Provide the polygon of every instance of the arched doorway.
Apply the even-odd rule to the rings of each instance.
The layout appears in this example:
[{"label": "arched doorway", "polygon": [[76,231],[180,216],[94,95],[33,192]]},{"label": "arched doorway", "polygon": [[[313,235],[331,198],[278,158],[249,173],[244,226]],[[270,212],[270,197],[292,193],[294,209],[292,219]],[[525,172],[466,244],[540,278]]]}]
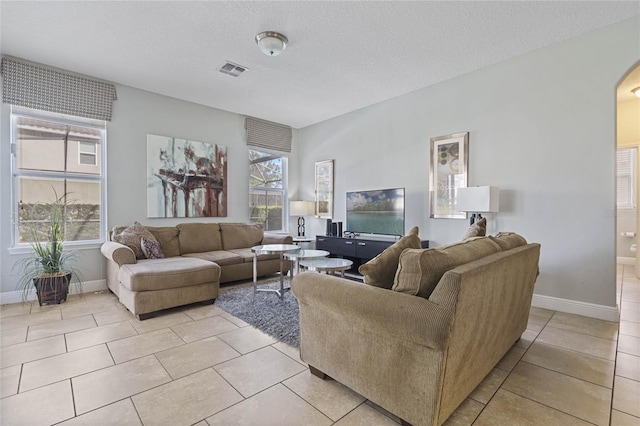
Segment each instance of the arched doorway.
[{"label": "arched doorway", "polygon": [[616,122],[617,176],[616,241],[616,254],[618,263],[631,266],[635,266],[636,274],[640,273],[640,258],[637,254],[640,249],[640,220],[638,205],[640,201],[640,180],[638,176],[640,160],[640,63],[638,61],[622,79],[617,87],[616,106]]}]

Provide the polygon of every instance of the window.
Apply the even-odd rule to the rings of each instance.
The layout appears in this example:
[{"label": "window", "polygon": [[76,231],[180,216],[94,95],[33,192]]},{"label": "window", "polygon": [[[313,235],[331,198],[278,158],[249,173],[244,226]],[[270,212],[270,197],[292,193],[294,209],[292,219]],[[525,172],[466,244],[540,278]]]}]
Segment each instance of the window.
[{"label": "window", "polygon": [[[105,122],[42,112],[23,108],[13,108],[11,113],[12,127],[12,154],[14,215],[19,225],[28,220],[32,222],[45,220],[34,215],[34,205],[51,202],[66,193],[66,201],[70,204],[65,212],[65,240],[71,244],[81,242],[101,242],[105,234],[104,194],[105,186],[103,161],[105,149]],[[17,225],[14,237],[14,246],[30,242],[30,235]],[[46,218],[46,212],[40,212],[42,218]]]},{"label": "window", "polygon": [[287,169],[287,158],[273,154],[257,151],[249,149],[249,217],[252,222],[262,223],[265,231],[285,231],[284,208],[284,203],[287,198],[287,187],[286,183]]},{"label": "window", "polygon": [[636,203],[636,188],[635,186],[637,170],[637,148],[626,148],[617,150],[617,208],[634,208]]},{"label": "window", "polygon": [[78,141],[78,164],[82,165],[97,166],[97,149],[98,143],[92,142]]}]

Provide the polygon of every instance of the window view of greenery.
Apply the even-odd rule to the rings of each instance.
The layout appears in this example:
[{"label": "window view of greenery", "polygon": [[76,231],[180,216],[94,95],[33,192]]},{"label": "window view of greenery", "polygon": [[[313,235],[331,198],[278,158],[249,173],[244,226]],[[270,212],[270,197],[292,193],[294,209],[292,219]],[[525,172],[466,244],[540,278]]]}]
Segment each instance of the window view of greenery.
[{"label": "window view of greenery", "polygon": [[[103,133],[101,129],[68,124],[19,115],[14,117],[15,121],[14,141],[16,145],[15,178],[17,182],[17,243],[31,243],[34,237],[29,229],[37,229],[39,235],[46,236],[42,241],[46,241],[50,203],[62,196],[66,206],[63,212],[64,222],[64,237],[66,241],[78,241],[99,240],[101,236],[101,208],[102,174],[100,156]],[[92,161],[87,161],[86,152],[93,154]]]},{"label": "window view of greenery", "polygon": [[249,150],[249,211],[251,221],[263,224],[265,231],[280,231],[284,230],[283,205],[286,195],[286,184],[284,180],[286,173],[286,159],[279,156],[253,150]]},{"label": "window view of greenery", "polygon": [[[31,230],[36,230],[42,242],[46,241],[50,224],[48,220],[50,216],[51,205],[57,197],[62,197],[61,201],[66,205],[62,212],[64,223],[63,235],[66,241],[83,241],[100,239],[100,203],[91,203],[85,198],[84,202],[79,202],[77,197],[80,192],[95,192],[100,193],[100,182],[89,183],[65,180],[22,178],[19,181],[20,193],[35,193],[39,194],[37,201],[32,197],[24,197],[31,202],[19,201],[18,210],[19,232],[18,243],[27,243],[34,242],[34,236]],[[66,197],[61,196],[66,193]]]}]

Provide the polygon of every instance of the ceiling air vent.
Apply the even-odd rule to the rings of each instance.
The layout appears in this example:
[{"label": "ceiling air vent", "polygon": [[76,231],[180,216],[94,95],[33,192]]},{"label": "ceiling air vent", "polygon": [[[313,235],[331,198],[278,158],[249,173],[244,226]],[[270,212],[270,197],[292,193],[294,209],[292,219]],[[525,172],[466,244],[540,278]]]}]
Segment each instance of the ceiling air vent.
[{"label": "ceiling air vent", "polygon": [[244,72],[248,71],[248,68],[228,61],[222,65],[217,69],[222,73],[226,74],[232,77],[237,77],[242,76]]}]

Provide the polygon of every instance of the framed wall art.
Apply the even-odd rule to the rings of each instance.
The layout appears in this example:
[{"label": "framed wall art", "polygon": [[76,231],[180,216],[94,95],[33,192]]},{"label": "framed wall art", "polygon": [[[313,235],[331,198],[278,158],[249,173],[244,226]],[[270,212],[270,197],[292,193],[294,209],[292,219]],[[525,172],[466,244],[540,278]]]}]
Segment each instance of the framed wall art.
[{"label": "framed wall art", "polygon": [[430,138],[430,179],[429,183],[430,197],[430,218],[453,218],[466,219],[468,214],[457,211],[457,188],[467,187],[468,151],[469,132]]},{"label": "framed wall art", "polygon": [[213,144],[171,137],[147,134],[147,217],[152,218],[202,217],[227,217],[227,147]]},{"label": "framed wall art", "polygon": [[333,216],[333,208],[334,164],[334,160],[326,160],[315,163],[315,216],[319,218],[331,219]]}]

